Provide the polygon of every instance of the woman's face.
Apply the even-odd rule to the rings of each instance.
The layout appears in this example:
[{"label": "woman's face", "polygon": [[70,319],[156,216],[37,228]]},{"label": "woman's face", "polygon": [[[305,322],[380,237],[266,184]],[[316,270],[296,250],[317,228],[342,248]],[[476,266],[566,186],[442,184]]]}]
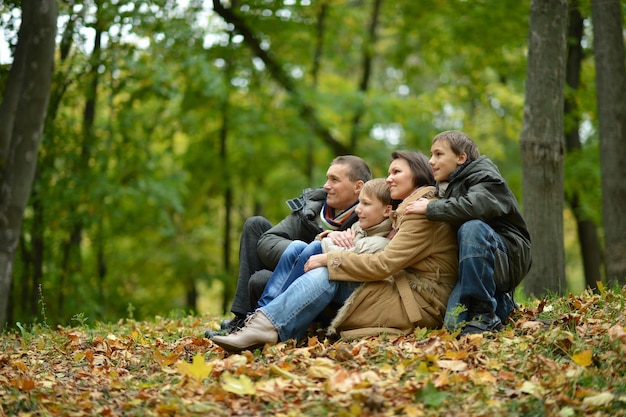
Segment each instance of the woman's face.
[{"label": "woman's face", "polygon": [[397,158],[392,161],[389,167],[386,181],[389,186],[391,197],[396,200],[403,200],[411,194],[415,189],[413,182],[413,175],[406,160],[401,158]]}]

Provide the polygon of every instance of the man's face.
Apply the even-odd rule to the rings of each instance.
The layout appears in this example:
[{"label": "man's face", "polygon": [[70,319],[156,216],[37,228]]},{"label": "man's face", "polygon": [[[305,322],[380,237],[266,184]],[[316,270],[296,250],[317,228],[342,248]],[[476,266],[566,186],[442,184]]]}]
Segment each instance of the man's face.
[{"label": "man's face", "polygon": [[363,185],[363,181],[359,180],[355,182],[351,181],[348,175],[349,165],[345,164],[332,164],[327,171],[327,180],[323,187],[327,192],[327,205],[337,210],[344,210],[348,208],[358,200],[359,192]]},{"label": "man's face", "polygon": [[433,170],[434,177],[437,182],[446,181],[455,169],[466,161],[467,157],[465,153],[458,155],[453,152],[447,140],[438,140],[431,145],[431,156],[429,163]]}]

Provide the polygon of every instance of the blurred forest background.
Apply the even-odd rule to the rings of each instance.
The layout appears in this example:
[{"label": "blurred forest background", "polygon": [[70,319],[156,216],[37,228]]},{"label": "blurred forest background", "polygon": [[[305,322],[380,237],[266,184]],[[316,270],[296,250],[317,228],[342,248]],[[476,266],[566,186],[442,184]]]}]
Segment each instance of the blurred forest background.
[{"label": "blurred forest background", "polygon": [[[246,218],[259,213],[275,223],[289,213],[285,200],[298,196],[303,188],[322,186],[328,164],[336,154],[350,153],[365,157],[377,176],[385,176],[391,150],[406,148],[429,152],[431,138],[441,130],[458,129],[468,133],[499,167],[522,204],[522,162],[520,147],[526,86],[530,6],[529,1],[397,0],[255,0],[232,2],[191,0],[79,0],[58,2],[58,27],[52,88],[35,177],[15,257],[6,323],[42,321],[65,324],[77,316],[103,321],[193,312],[219,315],[227,313],[237,280],[239,233]],[[563,233],[567,291],[578,292],[602,278],[601,255],[590,279],[581,259],[580,223],[589,225],[600,255],[603,234],[599,140],[590,2],[572,0],[569,5],[568,57],[577,52],[578,76],[565,87],[565,157]],[[21,18],[20,2],[4,0],[1,7],[0,92],[4,92]]]}]

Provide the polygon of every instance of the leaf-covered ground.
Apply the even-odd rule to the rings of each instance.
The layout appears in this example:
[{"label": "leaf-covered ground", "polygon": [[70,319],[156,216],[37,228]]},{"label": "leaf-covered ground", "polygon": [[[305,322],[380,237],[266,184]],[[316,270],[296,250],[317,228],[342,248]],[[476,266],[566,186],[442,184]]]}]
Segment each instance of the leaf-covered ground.
[{"label": "leaf-covered ground", "polygon": [[151,322],[124,320],[118,323],[51,330],[42,325],[3,334],[0,340],[0,416],[220,416],[224,415],[325,416],[626,416],[626,288],[550,299],[521,307],[501,333],[459,338],[444,331],[417,330],[415,334],[399,337],[380,337],[349,341],[330,341],[311,337],[303,344],[286,343],[239,355],[229,355],[202,336],[205,328],[218,326],[219,318],[194,317],[158,318]]}]

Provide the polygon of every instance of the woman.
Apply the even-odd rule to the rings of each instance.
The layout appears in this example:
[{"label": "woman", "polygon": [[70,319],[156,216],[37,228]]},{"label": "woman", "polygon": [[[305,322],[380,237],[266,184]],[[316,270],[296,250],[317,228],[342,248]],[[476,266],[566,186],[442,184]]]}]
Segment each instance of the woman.
[{"label": "woman", "polygon": [[[395,234],[383,251],[373,254],[360,254],[343,251],[335,251],[310,257],[307,272],[267,305],[256,310],[241,330],[228,336],[214,337],[213,341],[228,351],[235,352],[304,336],[309,326],[324,309],[333,303],[343,305],[331,328],[342,332],[346,336],[384,331],[399,333],[411,332],[415,327],[437,328],[442,326],[448,297],[456,281],[458,265],[456,235],[447,223],[428,221],[424,215],[403,215],[406,204],[419,198],[435,198],[434,178],[426,157],[420,153],[408,151],[397,151],[392,153],[387,179],[392,199],[403,201],[392,215]],[[328,266],[328,274],[324,270],[318,266]]]}]

